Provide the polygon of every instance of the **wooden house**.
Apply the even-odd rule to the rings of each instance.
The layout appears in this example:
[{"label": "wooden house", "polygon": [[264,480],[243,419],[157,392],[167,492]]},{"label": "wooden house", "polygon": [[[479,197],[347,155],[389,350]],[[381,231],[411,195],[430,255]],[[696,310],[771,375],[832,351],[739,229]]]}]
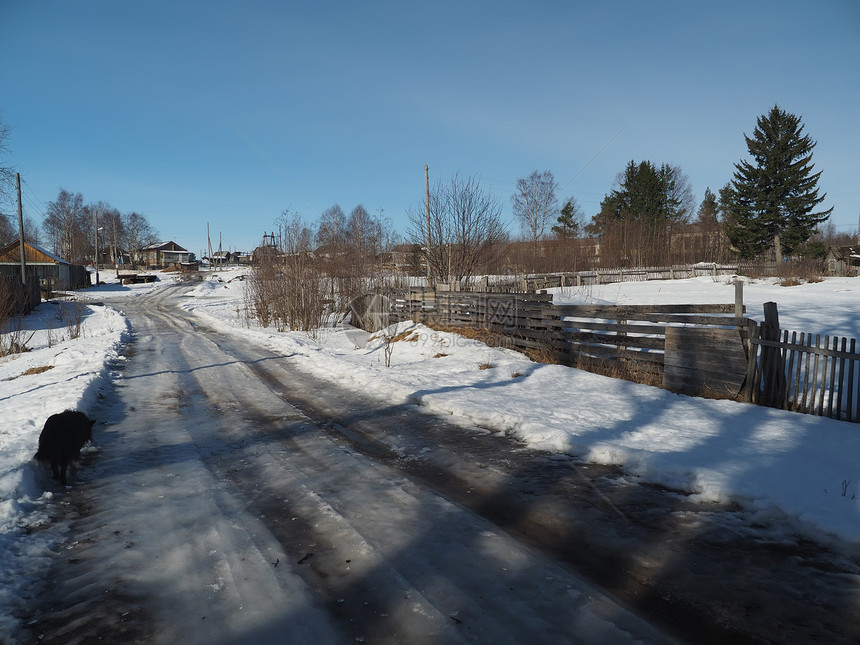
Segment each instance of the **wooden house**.
[{"label": "wooden house", "polygon": [[[71,290],[91,286],[88,274],[84,267],[74,265],[43,248],[37,245],[25,242],[24,247],[28,279],[32,275],[38,277],[42,291],[49,293],[56,291]],[[0,249],[0,276],[21,280],[21,267],[20,242],[16,240],[10,244]]]},{"label": "wooden house", "polygon": [[143,262],[147,267],[154,268],[165,268],[181,264],[190,262],[193,254],[172,241],[156,243],[143,248],[141,251]]}]

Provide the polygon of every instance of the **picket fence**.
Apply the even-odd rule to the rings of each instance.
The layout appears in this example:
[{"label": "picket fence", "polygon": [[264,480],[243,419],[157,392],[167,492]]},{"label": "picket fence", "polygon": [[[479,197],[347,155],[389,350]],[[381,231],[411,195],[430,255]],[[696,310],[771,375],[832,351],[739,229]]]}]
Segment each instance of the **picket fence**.
[{"label": "picket fence", "polygon": [[860,359],[856,339],[780,329],[776,303],[765,303],[765,321],[761,326],[754,324],[751,329],[750,356],[746,381],[745,399],[763,405],[852,422],[860,422]]}]

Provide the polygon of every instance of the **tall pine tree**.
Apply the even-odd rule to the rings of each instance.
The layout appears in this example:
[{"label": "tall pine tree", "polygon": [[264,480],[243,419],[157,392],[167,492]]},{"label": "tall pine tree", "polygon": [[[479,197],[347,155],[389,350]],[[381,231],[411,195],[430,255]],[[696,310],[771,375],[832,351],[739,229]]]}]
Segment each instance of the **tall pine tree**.
[{"label": "tall pine tree", "polygon": [[816,143],[804,134],[800,118],[783,110],[775,105],[768,114],[759,117],[752,137],[744,135],[752,163],[744,160],[736,164],[732,182],[726,196],[730,201],[726,223],[726,233],[743,258],[751,258],[762,253],[772,244],[777,261],[811,237],[818,224],[826,220],[833,209],[815,212],[815,208],[825,199],[826,194],[819,197],[817,185],[821,172],[813,174],[812,153]]}]

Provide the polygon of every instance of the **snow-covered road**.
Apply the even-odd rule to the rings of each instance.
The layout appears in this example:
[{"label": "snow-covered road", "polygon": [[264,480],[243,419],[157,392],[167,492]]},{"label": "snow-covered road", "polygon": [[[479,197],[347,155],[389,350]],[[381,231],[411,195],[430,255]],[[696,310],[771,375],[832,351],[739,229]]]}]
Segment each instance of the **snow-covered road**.
[{"label": "snow-covered road", "polygon": [[[350,429],[313,419],[289,402],[292,388],[308,387],[307,378],[292,371],[289,360],[206,329],[174,305],[183,286],[117,304],[132,321],[134,335],[126,363],[118,364],[113,387],[96,410],[99,452],[82,468],[78,486],[55,502],[54,513],[71,519],[64,559],[57,559],[41,603],[27,620],[40,642],[90,642],[97,638],[160,643],[324,643],[579,642],[583,643],[668,642],[669,638],[609,598],[565,566],[434,488],[426,478],[410,477],[391,463],[389,451],[374,458],[368,441],[363,452],[344,439]],[[355,396],[313,385],[330,418],[347,417],[356,410]],[[468,469],[487,472],[487,482],[502,470],[472,463]],[[399,452],[399,462],[408,463],[413,455]],[[416,456],[435,448],[416,446]]]},{"label": "snow-covered road", "polygon": [[[202,275],[196,286],[178,285],[172,276],[138,290],[112,282],[75,299],[46,302],[21,323],[33,350],[0,360],[0,635],[2,643],[207,641],[327,642],[433,640],[572,642],[627,642],[659,639],[616,605],[625,606],[663,632],[687,642],[858,642],[858,437],[855,424],[736,403],[695,399],[562,367],[532,363],[520,354],[409,323],[388,331],[413,335],[396,347],[390,367],[382,362],[383,340],[344,324],[310,334],[262,329],[243,315],[244,273]],[[791,329],[802,323],[825,333],[856,333],[857,279],[834,279],[786,289],[770,281],[748,284],[750,303],[777,302]],[[52,482],[32,459],[43,419],[71,406],[99,419],[77,485],[66,491]],[[729,284],[700,280],[605,286],[606,291],[559,294],[586,302],[720,302]],[[72,335],[75,313],[81,314],[81,333]]]}]

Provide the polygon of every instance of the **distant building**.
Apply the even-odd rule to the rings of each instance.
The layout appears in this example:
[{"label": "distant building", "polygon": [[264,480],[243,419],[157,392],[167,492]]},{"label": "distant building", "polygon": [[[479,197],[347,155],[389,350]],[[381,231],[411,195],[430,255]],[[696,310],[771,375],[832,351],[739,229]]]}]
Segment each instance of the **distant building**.
[{"label": "distant building", "polygon": [[141,250],[141,255],[146,266],[152,268],[165,268],[179,265],[183,263],[191,262],[193,254],[171,240],[167,242],[161,242],[149,245]]},{"label": "distant building", "polygon": [[833,276],[857,276],[860,272],[860,247],[846,246],[832,246],[828,249],[825,259],[827,263],[828,273]]}]

